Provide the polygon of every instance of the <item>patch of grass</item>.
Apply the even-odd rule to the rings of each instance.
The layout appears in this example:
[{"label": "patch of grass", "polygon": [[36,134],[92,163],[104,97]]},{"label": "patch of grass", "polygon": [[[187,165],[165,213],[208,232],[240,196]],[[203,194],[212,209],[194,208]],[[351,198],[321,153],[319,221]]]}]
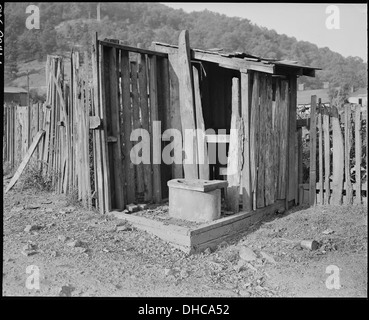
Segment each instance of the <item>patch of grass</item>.
[{"label": "patch of grass", "polygon": [[79,199],[78,190],[77,188],[72,188],[74,189],[70,190],[66,196],[67,206],[81,207],[81,203]]}]

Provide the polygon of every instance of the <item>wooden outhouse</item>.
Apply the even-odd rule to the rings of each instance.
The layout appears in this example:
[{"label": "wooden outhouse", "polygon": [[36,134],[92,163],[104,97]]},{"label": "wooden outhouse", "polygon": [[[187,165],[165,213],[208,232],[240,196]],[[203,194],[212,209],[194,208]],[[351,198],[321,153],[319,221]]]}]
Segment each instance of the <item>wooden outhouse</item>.
[{"label": "wooden outhouse", "polygon": [[[298,185],[303,173],[298,164],[300,155],[297,134],[296,110],[297,106],[297,77],[302,76],[314,77],[316,68],[303,66],[293,61],[284,61],[265,59],[244,53],[228,53],[190,48],[188,31],[181,31],[178,45],[153,42],[150,49],[130,47],[117,40],[97,40],[100,92],[102,110],[100,114],[106,139],[106,171],[109,176],[104,186],[104,194],[108,194],[105,207],[107,211],[124,208],[127,203],[142,201],[158,202],[168,197],[167,181],[175,178],[221,180],[228,180],[228,186],[224,193],[229,211],[243,211],[248,212],[270,206],[276,203],[283,203],[285,208],[298,202]],[[160,152],[153,151],[156,140],[154,121],[161,121],[159,142],[163,150],[175,140],[165,134],[167,129],[177,129],[184,137],[186,129],[196,129],[206,133],[193,136],[191,142],[193,149],[192,162],[166,164],[160,161]],[[135,144],[130,134],[136,127],[148,130],[152,138],[141,143],[150,145],[150,161],[139,165],[132,163],[131,151]],[[216,153],[215,159],[208,158]]]}]

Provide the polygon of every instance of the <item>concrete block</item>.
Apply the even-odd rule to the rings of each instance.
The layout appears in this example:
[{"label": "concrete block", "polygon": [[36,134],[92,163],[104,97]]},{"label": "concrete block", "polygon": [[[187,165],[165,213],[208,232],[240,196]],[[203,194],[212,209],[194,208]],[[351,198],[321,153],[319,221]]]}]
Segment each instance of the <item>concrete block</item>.
[{"label": "concrete block", "polygon": [[195,180],[176,179],[168,181],[169,191],[169,215],[175,218],[198,222],[209,222],[220,218],[221,212],[221,192],[220,188],[227,186],[227,181],[212,180]]}]

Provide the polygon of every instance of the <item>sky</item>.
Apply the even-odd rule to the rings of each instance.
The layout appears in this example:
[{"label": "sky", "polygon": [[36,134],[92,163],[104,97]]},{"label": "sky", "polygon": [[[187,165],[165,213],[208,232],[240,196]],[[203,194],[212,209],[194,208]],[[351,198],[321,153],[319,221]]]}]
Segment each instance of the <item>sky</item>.
[{"label": "sky", "polygon": [[[366,4],[343,4],[305,3],[303,4],[297,3],[199,3],[195,2],[191,3],[170,3],[165,2],[164,4],[175,9],[181,8],[186,12],[209,10],[232,17],[239,17],[248,19],[255,24],[269,29],[273,29],[278,33],[294,37],[298,40],[308,41],[315,44],[319,47],[327,47],[333,51],[340,53],[345,57],[352,56],[357,56],[367,62],[367,8]],[[333,11],[326,8],[333,5]]]}]

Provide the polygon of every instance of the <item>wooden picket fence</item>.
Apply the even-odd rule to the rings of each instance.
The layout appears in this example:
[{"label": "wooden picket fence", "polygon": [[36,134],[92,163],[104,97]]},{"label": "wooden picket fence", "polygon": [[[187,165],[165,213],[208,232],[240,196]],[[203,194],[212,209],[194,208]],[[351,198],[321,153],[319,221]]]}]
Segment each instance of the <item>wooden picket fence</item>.
[{"label": "wooden picket fence", "polygon": [[[5,103],[3,110],[4,117],[3,120],[3,163],[7,163],[12,167],[17,166],[21,161],[25,155],[35,136],[40,129],[42,129],[43,109],[43,103],[36,103],[29,106],[21,106]],[[40,145],[38,146],[35,153],[37,158],[41,151]]]},{"label": "wooden picket fence", "polygon": [[[93,134],[90,130],[90,118],[94,106],[92,76],[90,62],[86,54],[81,64],[79,52],[71,52],[71,78],[69,84],[64,78],[64,67],[63,58],[58,56],[48,56],[46,64],[46,79],[47,93],[45,102],[23,107],[12,105],[5,105],[4,108],[3,161],[8,163],[13,167],[17,167],[22,160],[39,130],[44,130],[45,132],[30,160],[37,163],[39,168],[44,175],[50,177],[54,190],[58,193],[78,193],[78,198],[86,208],[91,209],[93,203],[94,193],[96,189],[94,175]],[[91,117],[94,124],[97,120]]]},{"label": "wooden picket fence", "polygon": [[311,106],[310,131],[310,171],[309,194],[309,201],[311,205],[319,204],[326,205],[331,204],[335,205],[348,204],[361,204],[366,201],[367,193],[367,156],[368,152],[367,143],[367,111],[361,105],[347,104],[338,109],[336,106],[327,107],[322,104],[317,104],[316,96],[312,96]]}]

